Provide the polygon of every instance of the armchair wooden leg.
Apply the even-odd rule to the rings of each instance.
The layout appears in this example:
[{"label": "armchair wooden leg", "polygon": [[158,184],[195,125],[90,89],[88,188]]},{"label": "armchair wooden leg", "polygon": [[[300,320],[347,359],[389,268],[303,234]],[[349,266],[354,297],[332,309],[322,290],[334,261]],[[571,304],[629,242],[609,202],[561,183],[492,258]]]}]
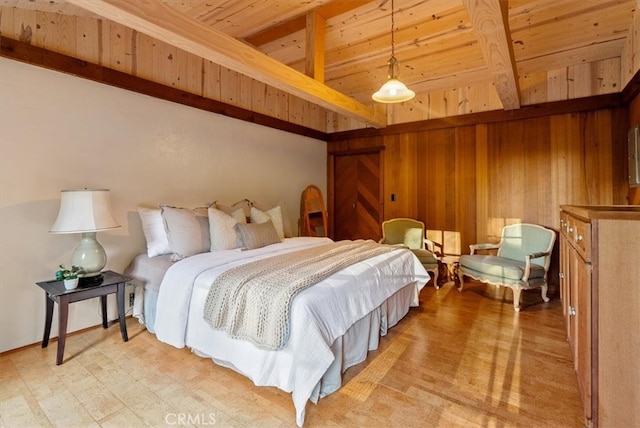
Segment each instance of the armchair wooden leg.
[{"label": "armchair wooden leg", "polygon": [[433,274],[433,284],[435,288],[435,289],[439,289],[441,287],[438,285],[438,281],[439,269],[437,266],[435,269],[431,271]]},{"label": "armchair wooden leg", "polygon": [[541,286],[541,295],[544,302],[549,302],[550,300],[547,296],[548,286],[549,285],[545,284]]},{"label": "armchair wooden leg", "polygon": [[513,293],[513,300],[514,310],[517,312],[521,311],[520,310],[520,305],[521,289],[518,287],[512,287]]},{"label": "armchair wooden leg", "polygon": [[464,283],[463,280],[464,275],[461,270],[458,270],[459,285],[458,290],[460,292],[464,291],[463,290]]}]

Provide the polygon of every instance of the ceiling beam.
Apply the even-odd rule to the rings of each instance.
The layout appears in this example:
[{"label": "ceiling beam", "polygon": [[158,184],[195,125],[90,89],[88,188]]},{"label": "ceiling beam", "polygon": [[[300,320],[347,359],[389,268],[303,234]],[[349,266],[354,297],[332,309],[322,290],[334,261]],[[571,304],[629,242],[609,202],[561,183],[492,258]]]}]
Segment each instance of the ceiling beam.
[{"label": "ceiling beam", "polygon": [[508,110],[520,108],[520,94],[518,84],[517,75],[508,22],[508,5],[506,0],[461,0],[470,17],[473,29],[478,39],[483,55],[504,109]]},{"label": "ceiling beam", "polygon": [[385,127],[387,122],[384,111],[367,106],[277,61],[236,39],[212,28],[175,10],[162,1],[154,0],[137,1],[123,0],[68,0],[68,2],[169,44],[276,88],[335,112],[365,122],[374,127]]},{"label": "ceiling beam", "polygon": [[325,66],[325,35],[326,21],[321,15],[314,11],[306,15],[306,23],[305,64],[305,74],[319,82],[324,84]]}]

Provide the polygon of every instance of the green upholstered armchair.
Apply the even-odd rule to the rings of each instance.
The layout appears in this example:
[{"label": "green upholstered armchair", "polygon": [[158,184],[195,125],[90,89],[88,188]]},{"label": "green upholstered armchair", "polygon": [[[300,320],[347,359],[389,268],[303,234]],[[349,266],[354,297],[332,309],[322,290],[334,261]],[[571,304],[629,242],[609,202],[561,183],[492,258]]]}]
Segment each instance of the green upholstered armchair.
[{"label": "green upholstered armchair", "polygon": [[[541,294],[544,302],[548,302],[547,292],[548,288],[547,277],[550,262],[550,258],[556,236],[554,231],[535,224],[515,224],[503,227],[500,244],[476,244],[470,246],[471,253],[460,257],[458,274],[460,282],[459,291],[463,290],[463,277],[468,276],[482,282],[498,286],[510,287],[513,291],[513,304],[516,312],[520,310],[520,298],[522,289],[541,288]],[[497,255],[482,255],[474,254],[476,250],[488,250],[497,249]]]},{"label": "green upholstered armchair", "polygon": [[422,221],[406,218],[396,218],[382,222],[382,228],[383,236],[379,243],[396,245],[401,244],[405,246],[413,252],[428,272],[432,273],[434,287],[439,289],[438,282],[438,257],[442,255],[442,252],[437,252],[436,247],[440,245],[425,238],[425,225]]}]

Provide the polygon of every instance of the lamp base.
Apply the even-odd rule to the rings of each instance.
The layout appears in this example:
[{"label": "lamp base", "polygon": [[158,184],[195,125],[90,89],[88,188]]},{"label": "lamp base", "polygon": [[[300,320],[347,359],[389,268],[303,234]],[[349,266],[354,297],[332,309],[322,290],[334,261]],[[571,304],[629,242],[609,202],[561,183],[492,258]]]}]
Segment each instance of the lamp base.
[{"label": "lamp base", "polygon": [[98,275],[81,277],[79,280],[78,286],[81,287],[88,287],[97,285],[101,284],[104,278],[102,272]]},{"label": "lamp base", "polygon": [[85,278],[92,277],[100,274],[102,270],[105,266],[107,261],[106,253],[104,249],[96,239],[96,232],[83,232],[81,241],[73,252],[71,260],[73,265],[80,267]]}]

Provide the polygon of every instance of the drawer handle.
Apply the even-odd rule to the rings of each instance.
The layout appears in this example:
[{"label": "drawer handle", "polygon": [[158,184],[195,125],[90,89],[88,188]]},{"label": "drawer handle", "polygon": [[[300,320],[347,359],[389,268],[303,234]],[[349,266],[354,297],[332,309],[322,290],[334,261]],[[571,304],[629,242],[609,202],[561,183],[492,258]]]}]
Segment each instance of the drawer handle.
[{"label": "drawer handle", "polygon": [[572,316],[576,316],[576,311],[575,307],[571,306],[569,309],[569,315]]},{"label": "drawer handle", "polygon": [[583,240],[583,236],[581,235],[577,235],[575,239],[578,243],[579,242]]},{"label": "drawer handle", "polygon": [[568,232],[573,232],[574,230],[574,228],[573,227],[569,227],[567,228]]},{"label": "drawer handle", "polygon": [[565,277],[563,273],[561,271],[559,274],[559,278],[562,279],[566,278]]}]

